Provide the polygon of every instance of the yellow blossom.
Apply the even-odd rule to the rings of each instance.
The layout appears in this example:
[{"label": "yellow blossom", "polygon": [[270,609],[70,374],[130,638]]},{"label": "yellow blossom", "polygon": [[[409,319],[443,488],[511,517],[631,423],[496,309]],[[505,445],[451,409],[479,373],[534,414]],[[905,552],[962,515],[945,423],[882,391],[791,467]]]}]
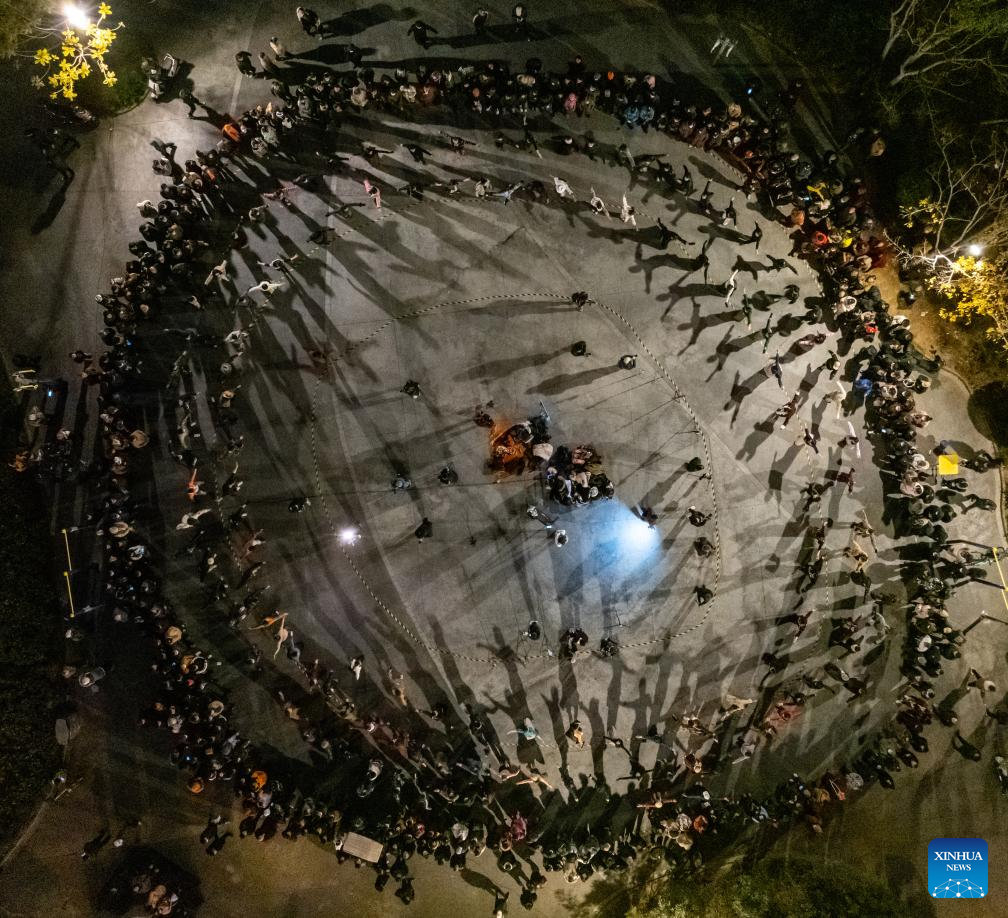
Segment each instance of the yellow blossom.
[{"label": "yellow blossom", "polygon": [[104,58],[116,36],[116,30],[124,25],[120,22],[116,28],[101,28],[98,23],[111,14],[111,7],[103,1],[98,8],[99,16],[97,22],[90,22],[79,31],[69,28],[62,31],[58,55],[53,50],[42,48],[35,53],[34,60],[40,66],[46,68],[46,73],[36,79],[36,84],[43,87],[47,84],[54,89],[53,98],[60,95],[69,100],[76,98],[76,85],[79,80],[87,78],[96,68],[101,74],[104,85],[111,87],[118,81],[115,73],[106,65]]}]

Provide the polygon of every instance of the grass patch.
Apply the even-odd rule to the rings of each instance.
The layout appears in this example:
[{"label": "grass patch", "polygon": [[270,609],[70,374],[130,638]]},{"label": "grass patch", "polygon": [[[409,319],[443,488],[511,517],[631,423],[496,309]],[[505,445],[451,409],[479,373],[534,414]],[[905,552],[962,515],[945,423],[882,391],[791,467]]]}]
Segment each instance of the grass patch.
[{"label": "grass patch", "polygon": [[147,93],[147,80],[140,68],[141,60],[146,56],[155,57],[153,46],[139,29],[131,30],[128,25],[119,32],[107,56],[107,64],[116,73],[117,83],[112,87],[103,86],[100,74],[96,71],[87,79],[80,82],[79,103],[99,116],[115,115],[129,110],[143,101]]}]

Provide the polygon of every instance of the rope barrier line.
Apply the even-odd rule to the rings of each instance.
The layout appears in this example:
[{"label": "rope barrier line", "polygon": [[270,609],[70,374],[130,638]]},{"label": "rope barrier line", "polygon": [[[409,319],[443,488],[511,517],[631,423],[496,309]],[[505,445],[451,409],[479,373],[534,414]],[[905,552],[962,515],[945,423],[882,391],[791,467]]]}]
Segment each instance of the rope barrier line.
[{"label": "rope barrier line", "polygon": [[[646,640],[621,644],[625,648],[640,648],[677,639],[692,633],[704,625],[715,609],[716,595],[722,572],[719,510],[712,474],[713,466],[709,440],[694,409],[674,379],[628,319],[612,305],[591,301],[610,314],[623,325],[646,354],[692,419],[703,448],[705,467],[712,476],[705,480],[713,509],[715,557],[714,574],[711,589],[714,594],[700,618],[687,628]],[[570,297],[549,291],[535,293],[497,294],[443,302],[416,309],[387,320],[364,337],[347,345],[339,355],[334,355],[333,360],[343,359],[397,323],[423,317],[454,306],[472,306],[483,303],[522,300],[556,300],[568,302]],[[495,666],[501,661],[498,657],[475,657],[430,644],[422,638],[393,610],[382,600],[343,544],[338,541],[339,550],[368,594],[377,605],[414,644],[435,655]],[[318,401],[324,377],[320,373],[316,378],[312,396],[310,420],[312,455],[318,495],[331,533],[337,536],[338,528],[331,512],[322,481],[317,437]],[[523,661],[552,659],[551,653],[521,656]]]},{"label": "rope barrier line", "polygon": [[[612,305],[592,300],[594,304],[607,312],[629,331],[631,336],[654,365],[694,423],[695,430],[700,439],[707,471],[707,489],[711,504],[715,552],[713,578],[708,588],[714,594],[697,620],[687,628],[647,640],[620,644],[626,648],[640,648],[677,639],[688,635],[703,627],[715,609],[723,568],[720,529],[720,509],[713,481],[713,464],[709,438],[689,400],[668,371],[626,316]],[[379,325],[362,338],[349,344],[338,354],[333,355],[332,361],[345,359],[375,339],[397,323],[430,315],[447,308],[513,300],[546,299],[566,302],[568,297],[549,291],[536,293],[500,294],[449,301],[422,307],[389,319]],[[428,644],[413,631],[376,593],[343,544],[338,542],[340,550],[369,595],[410,640],[434,654],[494,665],[500,661],[495,657],[473,657]],[[317,440],[317,405],[324,376],[320,375],[316,380],[311,403],[311,440],[317,490],[331,532],[336,535],[338,530],[331,512],[322,483]],[[524,656],[523,660],[548,659],[550,654]],[[725,163],[729,171],[740,177],[742,172]],[[651,216],[644,207],[636,210],[643,216]],[[348,230],[338,234],[341,238],[349,234]]]},{"label": "rope barrier line", "polygon": [[[711,503],[715,554],[711,587],[713,595],[697,621],[683,630],[652,639],[619,645],[626,648],[638,648],[666,642],[688,635],[703,627],[715,610],[718,589],[723,571],[718,499],[714,484],[710,438],[685,394],[630,321],[615,307],[605,303],[592,301],[625,328],[654,365],[693,421],[695,433],[700,439],[708,474],[705,478]],[[551,292],[496,295],[452,301],[428,306],[388,319],[362,338],[345,346],[341,353],[330,358],[335,361],[347,358],[399,322],[419,319],[450,307],[511,300],[546,299],[567,301],[568,297]],[[337,543],[343,556],[369,596],[410,641],[434,655],[496,666],[501,660],[498,656],[476,657],[458,653],[427,643],[379,596],[342,541],[337,538]],[[338,536],[338,530],[322,484],[317,429],[319,397],[328,374],[319,373],[316,378],[310,402],[311,447],[318,494],[330,531]],[[224,496],[220,490],[221,469],[214,469],[214,490],[213,497],[221,522],[225,522],[223,511]],[[228,538],[229,548],[240,577],[243,568],[234,539]],[[804,449],[812,483],[817,479],[810,448],[806,443]],[[551,653],[519,657],[525,661],[551,658]],[[827,605],[831,602],[832,588],[828,577],[824,591]],[[821,501],[817,501],[816,514],[821,524],[825,520]],[[539,745],[551,749],[559,748],[539,738]],[[723,162],[729,171],[741,176],[741,171]],[[635,212],[644,216],[651,216],[642,206]],[[333,234],[340,238],[350,235],[351,230]],[[1008,591],[1002,591],[1003,598],[1008,607]],[[250,329],[259,321],[260,313],[250,324]],[[379,212],[378,219],[383,222],[387,214]],[[809,266],[810,276],[816,276]],[[508,740],[508,747],[516,745]]]}]

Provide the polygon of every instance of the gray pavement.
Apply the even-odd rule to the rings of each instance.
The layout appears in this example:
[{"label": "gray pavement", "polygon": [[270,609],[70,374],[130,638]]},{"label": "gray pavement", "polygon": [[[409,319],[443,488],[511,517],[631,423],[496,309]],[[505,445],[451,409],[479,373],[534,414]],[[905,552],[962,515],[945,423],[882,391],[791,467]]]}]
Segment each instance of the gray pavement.
[{"label": "gray pavement", "polygon": [[[341,151],[365,137],[388,149],[414,135],[436,153],[425,173],[435,178],[488,174],[498,189],[513,180],[565,178],[584,201],[592,186],[613,206],[625,191],[638,212],[639,230],[592,214],[585,205],[478,202],[468,192],[416,202],[392,192],[414,168],[402,148],[373,167],[351,160],[383,188],[383,209],[363,208],[332,222],[338,236],[324,252],[305,239],[325,219],[329,200],[298,190],[293,210],[272,202],[264,233],[230,263],[239,292],[265,276],[255,260],[302,252],[289,283],[254,329],[238,404],[248,442],[239,460],[253,522],[267,530],[270,594],[316,653],[336,667],[361,652],[367,664],[362,685],[344,680],[364,708],[393,711],[387,667],[406,674],[407,695],[416,707],[471,701],[484,708],[507,750],[576,785],[594,773],[625,790],[623,754],[601,742],[606,733],[628,737],[684,711],[712,718],[724,694],[767,698],[781,680],[766,680],[763,652],[789,652],[784,684],[838,656],[826,647],[829,614],[853,608],[860,593],[840,552],[862,506],[879,536],[870,571],[874,584],[895,590],[900,544],[881,515],[881,485],[866,444],[853,495],[833,487],[819,512],[834,519],[827,570],[807,599],[820,618],[793,648],[774,620],[795,609],[794,564],[804,537],[801,488],[839,466],[847,422],[825,398],[832,385],[820,368],[832,341],[803,355],[792,350],[805,327],[761,350],[762,311],[748,330],[716,290],[742,257],[738,291],[778,293],[792,280],[802,289],[798,306],[773,305],[774,323],[819,293],[809,270],[769,275],[764,252],[783,257],[790,248],[782,227],[764,222],[731,187],[738,177],[713,157],[655,135],[628,137],[634,153],[657,152],[716,182],[715,206],[734,195],[743,233],[759,218],[766,230],[759,256],[724,234],[711,247],[710,285],[687,267],[696,248],[661,254],[647,243],[655,216],[700,245],[707,223],[673,201],[627,181],[625,171],[578,157],[497,152],[487,131],[467,131],[479,146],[462,159],[440,146],[437,126],[405,124],[373,113],[340,134]],[[181,105],[146,103],[87,137],[63,208],[39,235],[28,229],[44,198],[3,190],[11,218],[4,232],[8,262],[0,324],[6,351],[40,351],[47,366],[70,375],[63,356],[78,345],[93,349],[99,319],[92,297],[118,268],[138,218],[133,203],[156,193],[150,138],[174,139],[181,152],[213,142],[211,127],[180,117]],[[150,737],[108,723],[111,711],[135,712],[137,700],[121,689],[99,697],[78,763],[90,777],[85,811],[113,816],[153,810],[146,838],[184,863],[204,857],[192,843],[205,819],[206,802],[189,800],[161,754],[122,762],[115,746],[145,750]],[[724,792],[764,791],[790,771],[811,772],[845,757],[891,716],[903,633],[901,616],[888,612],[894,631],[885,646],[841,663],[873,684],[867,703],[851,706],[832,690],[819,692],[789,731],[710,782]],[[569,510],[546,504],[536,475],[499,478],[485,469],[490,442],[472,420],[473,406],[492,400],[501,425],[549,409],[554,444],[594,444],[617,488],[615,501]],[[194,61],[198,96],[232,114],[267,98],[264,83],[236,77],[230,55],[278,33],[292,48],[303,45],[293,17],[260,5],[235,18],[186,7],[187,28],[172,35],[171,49]],[[552,37],[533,48],[560,58],[572,50],[642,67],[658,51],[633,46],[627,36],[646,25],[673,42],[679,67],[717,85],[718,77],[702,60],[707,21],[676,22],[644,6],[603,22],[600,4],[553,4]],[[203,875],[215,914],[232,914],[229,883],[262,896],[257,914],[276,914],[277,881],[264,879],[275,856],[296,866],[308,882],[288,913],[309,914],[331,866],[317,850],[264,854],[233,842]],[[0,904],[22,912],[25,889],[72,915],[87,887],[42,888],[42,878],[67,872],[80,842],[55,845],[54,836],[93,835],[92,825],[67,827],[67,807],[54,808],[6,869]],[[265,688],[245,679],[215,616],[187,615],[190,632],[225,658],[220,679],[235,692],[238,720],[253,737],[307,764],[308,752]],[[200,589],[171,529],[185,505],[182,475],[168,454],[171,418],[151,416],[158,483],[150,498],[162,515],[170,597],[191,607]],[[968,422],[960,384],[942,376],[921,403],[936,419],[919,443],[929,448],[940,438],[988,449]],[[387,60],[416,57],[403,12],[368,7],[380,21],[353,39]],[[996,622],[977,626],[949,685],[974,666],[1001,683],[1005,675]],[[551,657],[559,634],[572,625],[624,645],[618,659]],[[937,740],[914,788],[916,805],[939,811],[941,776],[958,763]],[[960,590],[950,614],[963,627],[1001,600],[989,586]],[[691,550],[690,503],[717,512],[703,532],[719,544],[718,556],[702,563]],[[995,517],[973,511],[949,526],[954,537],[999,543]],[[208,360],[195,363],[193,381],[209,450],[215,438],[204,396],[215,370]],[[560,550],[524,512],[531,503],[546,507],[571,538]],[[368,205],[358,177],[331,180],[331,199]],[[507,732],[527,716],[538,725],[543,741],[517,748]],[[783,431],[772,413],[796,389],[804,394],[800,413]],[[453,883],[463,915],[484,906],[487,892]],[[971,703],[960,712],[963,734],[982,736],[981,709]],[[322,379],[306,354],[312,347],[332,350],[333,370]],[[591,742],[578,751],[562,735],[575,717],[584,723]],[[603,147],[621,142],[609,119],[588,121]],[[446,35],[468,31],[462,10],[433,23]],[[587,289],[598,303],[578,314],[566,301],[573,289]],[[821,434],[820,456],[794,440],[812,422]],[[435,537],[418,545],[411,532],[423,515],[435,522]],[[764,371],[779,347],[788,394]],[[313,496],[308,514],[289,515],[286,502],[297,492]],[[446,461],[454,462],[461,482],[446,489],[435,478]],[[546,640],[535,645],[520,635],[532,618],[542,623]],[[211,319],[222,330],[250,321],[247,310]],[[683,468],[697,454],[713,471],[709,482]],[[996,478],[972,476],[970,489],[995,497]],[[700,608],[692,591],[701,582],[716,590],[716,600]],[[398,391],[408,377],[420,381],[424,396],[415,402]],[[406,494],[391,493],[395,473],[407,472],[416,486]],[[641,503],[660,513],[653,531],[633,513]],[[986,764],[976,783],[989,803],[993,779]],[[686,749],[691,738],[669,728],[667,748]],[[105,653],[121,638],[104,627],[96,640]],[[633,372],[615,367],[624,352],[640,355]],[[353,546],[339,541],[348,526],[362,535]],[[589,343],[586,358],[569,354],[575,340]],[[138,775],[128,791],[114,776]],[[505,46],[516,62],[530,49]],[[485,47],[450,52],[480,58]],[[347,892],[368,909],[369,893]],[[202,31],[220,27],[208,49]],[[861,412],[849,416],[863,435]]]}]

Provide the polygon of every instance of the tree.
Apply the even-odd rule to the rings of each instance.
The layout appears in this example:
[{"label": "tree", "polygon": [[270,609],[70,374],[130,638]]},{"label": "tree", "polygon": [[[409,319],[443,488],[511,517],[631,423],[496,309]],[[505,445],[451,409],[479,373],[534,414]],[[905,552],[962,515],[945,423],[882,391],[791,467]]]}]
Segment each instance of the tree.
[{"label": "tree", "polygon": [[997,248],[1008,245],[1008,140],[1003,129],[994,129],[985,137],[974,134],[967,139],[953,134],[939,124],[932,111],[932,129],[938,151],[937,163],[928,171],[933,194],[899,208],[911,241],[909,246],[891,237],[902,263],[926,269],[929,273],[944,277],[952,270],[964,246],[982,246]]},{"label": "tree", "polygon": [[59,53],[55,54],[45,47],[38,49],[34,57],[35,63],[45,69],[45,78],[36,76],[33,81],[38,88],[43,88],[47,83],[52,90],[50,97],[54,99],[60,96],[68,100],[76,99],[76,88],[78,81],[90,75],[93,65],[102,73],[104,85],[111,87],[117,82],[116,73],[105,63],[105,57],[116,37],[116,31],[124,25],[120,22],[116,28],[103,27],[102,23],[111,13],[111,8],[103,1],[98,7],[98,19],[81,27],[80,33],[69,25],[61,33],[61,43]]},{"label": "tree", "polygon": [[1008,36],[1008,20],[1002,0],[901,0],[890,14],[888,37],[882,51],[882,60],[892,60],[897,69],[889,84],[894,87],[908,80],[927,79],[933,85],[940,85],[930,78],[942,72],[942,83],[947,83],[948,72],[964,69],[983,69],[1000,82],[1008,80],[1008,64],[1003,58],[1004,47],[999,49],[997,39]]},{"label": "tree", "polygon": [[946,303],[939,310],[941,316],[951,322],[969,325],[978,317],[988,322],[984,331],[986,336],[1008,353],[1008,255],[1003,253],[989,259],[982,259],[972,256],[960,257],[953,262],[950,269],[929,278],[928,285],[943,297]]},{"label": "tree", "polygon": [[35,32],[46,15],[52,10],[54,0],[0,0],[0,59],[10,58],[26,38]]},{"label": "tree", "polygon": [[[674,879],[626,913],[626,918],[898,918],[908,913],[907,908],[886,885],[838,863],[812,859],[772,857],[751,867],[736,864],[710,877]],[[915,912],[921,915],[928,914],[926,904]]]}]

